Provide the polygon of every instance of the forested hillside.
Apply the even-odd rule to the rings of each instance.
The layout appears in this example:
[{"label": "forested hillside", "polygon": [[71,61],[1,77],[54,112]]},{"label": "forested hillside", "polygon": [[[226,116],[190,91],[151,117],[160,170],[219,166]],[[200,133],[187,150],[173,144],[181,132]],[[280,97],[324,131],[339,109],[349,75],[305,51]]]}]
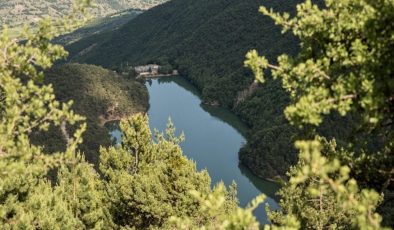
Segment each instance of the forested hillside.
[{"label": "forested hillside", "polygon": [[178,69],[202,91],[205,102],[209,104],[219,104],[236,112],[251,128],[247,145],[242,149],[240,158],[256,175],[273,178],[278,175],[284,175],[289,165],[296,162],[296,154],[292,147],[292,139],[295,135],[295,129],[290,126],[283,115],[283,110],[288,101],[288,96],[281,88],[279,82],[272,81],[265,85],[256,87],[250,86],[254,80],[252,73],[243,66],[244,56],[249,49],[255,48],[272,59],[281,53],[296,54],[298,45],[296,39],[287,34],[282,34],[280,28],[274,25],[271,19],[258,13],[259,6],[263,4],[283,12],[293,12],[298,1],[274,0],[263,1],[247,0],[243,1],[229,0],[206,0],[202,1],[182,0],[174,0],[146,12],[131,21],[116,32],[109,34],[96,35],[82,40],[67,47],[71,54],[71,59],[83,62],[96,64],[115,69],[126,64],[143,64],[153,62],[171,66]]},{"label": "forested hillside", "polygon": [[[7,0],[5,1],[0,1],[0,25],[7,25],[11,27],[19,26],[22,24],[38,22],[39,18],[47,16],[56,17],[64,15],[70,11],[73,0]],[[162,3],[167,0],[95,0],[96,7],[90,9],[95,16],[99,17],[131,8],[136,9],[145,10]]]},{"label": "forested hillside", "polygon": [[[373,132],[366,134],[361,131],[359,122],[362,118],[350,111],[346,117],[339,116],[339,111],[333,111],[329,116],[325,116],[321,125],[317,127],[306,125],[301,129],[290,125],[283,112],[290,102],[290,97],[283,89],[280,81],[270,79],[263,85],[252,84],[254,79],[250,71],[243,66],[246,51],[255,49],[269,60],[275,61],[278,54],[284,53],[294,57],[298,51],[298,41],[289,34],[282,34],[280,28],[274,25],[271,19],[257,13],[260,4],[280,12],[294,12],[297,1],[228,1],[220,0],[199,2],[174,0],[142,14],[116,32],[105,37],[101,35],[87,39],[68,47],[77,61],[97,64],[116,69],[123,66],[155,62],[176,68],[202,91],[205,103],[224,106],[235,112],[251,127],[246,145],[240,150],[240,160],[259,176],[269,178],[284,176],[289,167],[297,162],[297,154],[294,148],[294,141],[312,137],[317,133],[328,138],[336,137],[336,144],[348,147],[349,139],[353,147],[366,148],[362,151],[375,152],[381,147],[382,137]],[[359,183],[378,188],[385,181],[385,177],[374,177],[374,180],[366,171]],[[388,192],[382,209],[389,209],[391,197]],[[382,211],[388,214],[392,211]]]},{"label": "forested hillside", "polygon": [[[61,20],[47,20],[26,32],[24,43],[17,39],[12,39],[6,29],[0,32],[0,226],[5,229],[218,229],[218,230],[360,229],[360,230],[388,230],[393,226],[393,191],[394,191],[394,0],[325,0],[325,7],[320,8],[308,0],[297,6],[297,15],[281,14],[261,6],[260,12],[270,18],[299,39],[299,54],[294,57],[292,42],[279,43],[283,37],[269,40],[285,46],[291,54],[282,54],[276,58],[265,55],[270,54],[268,46],[276,50],[278,47],[256,42],[252,46],[259,46],[260,53],[252,49],[246,54],[244,64],[254,73],[252,74],[238,66],[238,62],[224,62],[234,56],[209,60],[210,54],[203,54],[190,42],[199,37],[198,34],[187,36],[188,29],[194,21],[187,21],[187,16],[174,25],[186,31],[168,34],[172,47],[180,47],[184,49],[165,52],[165,47],[157,46],[157,57],[148,46],[140,47],[130,42],[134,37],[124,37],[114,41],[132,44],[123,52],[117,44],[111,47],[124,55],[113,61],[107,60],[111,67],[125,71],[128,65],[138,63],[136,57],[144,53],[152,59],[142,59],[141,62],[160,62],[168,67],[179,68],[191,81],[194,81],[204,93],[207,104],[220,104],[243,114],[240,115],[265,136],[268,131],[258,126],[271,125],[271,137],[259,141],[272,141],[268,147],[280,148],[282,134],[290,135],[282,140],[292,142],[298,151],[298,162],[288,170],[288,181],[285,181],[278,194],[280,195],[280,208],[277,211],[266,207],[270,223],[262,226],[257,221],[253,211],[266,197],[261,193],[244,208],[239,207],[234,184],[227,189],[222,182],[213,187],[207,170],[198,171],[195,163],[184,156],[180,145],[184,136],[175,136],[175,129],[170,121],[164,133],[155,132],[153,138],[147,115],[141,113],[120,120],[122,139],[118,146],[100,147],[99,168],[86,161],[79,146],[90,137],[83,136],[87,128],[109,120],[118,119],[146,108],[146,90],[125,73],[122,78],[116,72],[88,65],[73,64],[52,68],[57,61],[68,56],[62,46],[50,42],[59,34],[69,32],[79,26],[91,1],[81,0],[75,12]],[[203,39],[208,43],[197,43],[205,52],[230,54],[242,43],[236,36],[229,40],[237,43],[228,43],[219,50],[231,50],[230,53],[219,51],[209,45],[218,39],[227,42],[226,34],[232,34],[238,28],[223,29],[242,13],[234,13],[222,27],[205,33]],[[221,18],[221,12],[232,12],[233,6],[245,6],[234,1],[200,1],[210,7],[196,16],[189,12],[201,24],[194,26],[196,31],[204,27],[206,20],[214,22],[216,17]],[[79,47],[87,46],[89,49],[75,57],[93,62],[93,56],[83,54],[99,54],[95,48],[104,52],[98,62],[115,57],[109,48],[108,39],[93,45],[86,41],[79,43]],[[299,133],[280,120],[284,115],[261,114],[269,117],[256,117],[257,112],[250,107],[267,106],[271,111],[281,114],[273,108],[286,106],[283,111],[287,120]],[[358,127],[351,139],[341,138],[336,141],[328,127],[343,135],[342,128],[350,130],[353,121]],[[45,143],[57,142],[55,129],[61,130],[61,137],[66,145],[54,152]],[[170,16],[189,10],[180,0],[167,5],[177,6],[164,20],[172,20]],[[337,113],[348,120],[346,124],[338,123]],[[128,35],[127,26],[113,35]],[[279,90],[279,83],[268,79],[278,79],[288,95]],[[222,91],[227,90],[235,94],[223,98]],[[145,37],[145,44],[151,44],[153,36]],[[322,136],[315,130],[320,128],[329,134]],[[277,119],[273,124],[259,119]],[[65,100],[78,100],[74,106]],[[85,123],[85,117],[77,114],[72,108],[88,117]],[[202,66],[195,66],[187,60],[192,60]],[[241,80],[253,75],[254,83],[251,80]],[[262,146],[258,142],[248,141],[258,147]],[[205,63],[207,75],[201,73]],[[157,34],[166,33],[155,27]],[[194,52],[202,59],[194,60]],[[113,40],[112,34],[106,33],[107,38]],[[199,9],[189,0],[189,5]],[[161,12],[171,12],[164,7]],[[143,30],[136,37],[143,36]],[[187,26],[180,22],[192,23]],[[181,47],[188,43],[191,47]]]},{"label": "forested hillside", "polygon": [[[85,153],[87,160],[98,165],[98,152],[100,146],[108,146],[112,144],[108,131],[104,124],[106,121],[117,120],[141,112],[145,112],[148,107],[148,93],[145,86],[141,83],[131,79],[128,79],[113,72],[93,65],[68,64],[48,70],[45,80],[45,84],[52,84],[55,90],[57,99],[62,102],[73,101],[72,109],[79,114],[85,116],[88,127],[83,136],[84,142],[80,149]],[[64,149],[66,145],[60,129],[51,128],[50,132],[37,133],[34,139],[45,146],[47,151],[52,152]]]}]

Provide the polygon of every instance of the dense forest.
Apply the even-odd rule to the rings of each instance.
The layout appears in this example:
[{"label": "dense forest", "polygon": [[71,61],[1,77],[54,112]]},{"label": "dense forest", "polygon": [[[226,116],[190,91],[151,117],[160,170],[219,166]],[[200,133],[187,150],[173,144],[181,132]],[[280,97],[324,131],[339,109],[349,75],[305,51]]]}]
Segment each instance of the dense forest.
[{"label": "dense forest", "polygon": [[[80,148],[88,161],[98,166],[98,153],[100,146],[109,146],[113,144],[108,133],[107,128],[103,125],[109,121],[119,120],[133,114],[146,112],[148,107],[148,93],[145,86],[141,83],[129,78],[119,75],[113,71],[107,70],[97,66],[82,64],[67,64],[57,67],[55,67],[46,72],[45,84],[51,84],[55,91],[56,99],[62,102],[73,101],[72,109],[77,113],[86,117],[87,129],[83,136],[84,141]],[[49,132],[39,132],[35,134],[33,139],[36,143],[43,144],[48,152],[54,152],[66,149],[66,143],[62,136],[61,130],[53,127]]]},{"label": "dense forest", "polygon": [[[253,74],[243,66],[244,56],[248,50],[255,48],[272,58],[282,53],[296,54],[298,48],[296,39],[289,34],[282,35],[280,29],[268,17],[258,14],[257,9],[263,2],[250,0],[244,1],[228,1],[220,0],[200,2],[174,0],[148,11],[134,19],[117,31],[88,37],[66,47],[70,54],[70,60],[101,65],[108,68],[117,69],[128,64],[133,65],[155,62],[165,66],[169,65],[177,69],[201,90],[205,103],[219,104],[236,112],[251,128],[247,144],[241,151],[241,160],[257,175],[267,178],[273,178],[278,175],[283,176],[290,165],[296,162],[296,152],[292,147],[292,138],[295,134],[295,129],[290,126],[284,117],[282,112],[285,105],[289,102],[287,94],[281,89],[279,82],[273,81],[264,86],[250,87],[254,81]],[[291,12],[295,10],[296,0],[290,4],[285,1],[264,1],[265,5],[281,11]],[[245,93],[250,88],[254,89]]]},{"label": "dense forest", "polygon": [[[271,80],[263,86],[254,84],[253,73],[243,66],[244,56],[248,50],[254,48],[272,59],[283,52],[294,56],[298,49],[297,39],[289,34],[281,34],[280,28],[274,25],[271,19],[257,13],[258,8],[263,2],[255,1],[225,1],[215,0],[202,4],[190,1],[173,1],[146,12],[122,27],[118,31],[91,36],[67,46],[72,61],[92,63],[114,69],[129,65],[144,64],[154,62],[177,69],[201,90],[205,103],[226,107],[236,113],[251,129],[248,136],[248,142],[240,151],[240,160],[251,169],[253,173],[263,178],[283,177],[290,166],[297,162],[297,155],[292,143],[299,136],[304,134],[290,125],[284,116],[283,110],[289,102],[289,96],[282,88],[279,81]],[[351,134],[352,118],[341,119],[334,113],[319,130],[324,136],[344,138]],[[264,1],[265,5],[281,12],[294,12],[297,1],[290,3],[283,1]],[[343,124],[332,127],[332,119]]]},{"label": "dense forest", "polygon": [[[228,190],[221,183],[213,188],[207,171],[197,171],[195,163],[187,159],[183,154],[179,144],[182,138],[175,136],[173,124],[169,124],[165,133],[156,133],[154,139],[149,127],[147,116],[142,113],[131,115],[133,113],[146,111],[147,93],[143,85],[109,70],[94,66],[74,64],[53,67],[55,61],[64,58],[67,54],[61,45],[51,44],[51,40],[58,34],[64,33],[76,28],[76,19],[83,17],[86,2],[78,6],[79,14],[72,14],[66,21],[54,21],[29,31],[25,43],[19,43],[9,37],[5,29],[0,37],[0,46],[6,53],[0,57],[0,87],[1,97],[0,112],[1,116],[0,125],[0,225],[6,229],[58,229],[154,229],[161,228],[174,229],[186,219],[197,227],[216,218],[218,225],[229,216],[245,215],[249,217],[244,226],[259,226],[252,214],[253,207],[245,210],[238,207],[234,187]],[[111,119],[122,119],[120,126],[123,132],[122,143],[118,146],[109,146],[101,145],[99,150],[95,149],[95,156],[100,158],[96,166],[87,161],[81,150],[84,146],[90,148],[89,141],[97,142],[96,138],[103,133],[99,125]],[[52,152],[47,144],[57,144],[55,129],[60,129],[60,137],[65,141],[65,146]],[[204,205],[208,202],[221,201],[213,205]],[[88,146],[80,145],[88,140]],[[206,212],[207,208],[214,208],[211,212]],[[71,99],[77,100],[73,106]],[[40,132],[38,139],[34,137]]]},{"label": "dense forest", "polygon": [[[267,145],[261,156],[271,156],[276,163],[293,164],[290,168],[270,168],[270,175],[282,174],[281,170],[287,170],[287,178],[279,192],[281,209],[274,211],[267,209],[270,223],[263,227],[267,230],[329,229],[389,229],[393,225],[393,181],[394,59],[393,55],[394,39],[394,1],[348,0],[325,1],[324,8],[307,0],[287,10],[277,1],[266,1],[259,11],[266,16],[247,22],[254,14],[240,9],[252,7],[252,2],[208,1],[203,5],[190,1],[174,0],[139,16],[116,32],[99,34],[95,39],[104,35],[106,39],[98,40],[93,48],[84,38],[77,44],[75,60],[98,64],[122,71],[131,64],[155,62],[179,70],[202,91],[206,104],[219,104],[235,111],[252,127],[249,143],[241,152],[241,157],[249,155],[257,160],[254,150]],[[146,113],[128,115],[146,110],[147,95],[145,88],[128,75],[121,76],[111,70],[84,64],[70,64],[54,67],[55,62],[67,56],[64,47],[52,43],[54,38],[77,28],[91,2],[81,0],[71,15],[61,20],[46,20],[21,35],[22,41],[10,38],[7,30],[2,30],[0,38],[0,139],[0,225],[6,229],[251,229],[262,229],[252,212],[266,197],[261,194],[244,208],[239,207],[236,197],[236,184],[227,188],[221,183],[212,186],[208,172],[197,170],[195,163],[184,156],[179,144],[184,138],[175,136],[175,128],[170,121],[164,134],[157,132],[152,137]],[[97,167],[87,161],[83,153],[84,140],[89,144],[89,129],[113,119],[121,119],[122,141],[118,146],[102,146],[95,151]],[[221,34],[221,43],[235,40],[239,43],[249,38],[238,39],[233,33],[249,27],[254,42],[245,50],[227,43],[219,49],[211,46],[216,40],[213,35]],[[154,23],[149,24],[154,31],[129,26],[140,22],[146,15],[153,16],[160,13],[162,21],[173,21],[165,27],[159,27]],[[268,44],[263,33],[253,21],[270,20],[263,28],[275,30],[279,34]],[[262,106],[261,102],[266,102],[277,116],[258,117],[249,107]],[[268,155],[264,152],[283,150],[277,141],[282,141],[294,150]],[[65,143],[62,149],[56,146],[56,129]],[[243,13],[249,13],[242,23],[234,19]],[[272,118],[275,126],[255,128],[256,124],[267,125]],[[236,60],[231,52],[247,53]],[[343,129],[353,132],[353,127],[358,127],[349,139]],[[279,25],[287,35],[283,36],[273,23]],[[253,141],[256,131],[260,131],[259,141]],[[128,37],[132,30],[139,31],[134,37]],[[152,48],[141,46],[141,41],[148,45],[155,44]],[[81,55],[79,48],[90,48]],[[162,46],[155,40],[156,36],[162,39]],[[194,23],[195,19],[194,31],[186,29]],[[199,37],[208,28],[216,28]],[[285,10],[291,12],[282,14],[275,11]],[[229,27],[235,21],[240,27]],[[258,173],[262,164],[253,169]],[[153,53],[154,49],[168,53]],[[71,99],[79,100],[73,106]],[[233,68],[231,73],[225,66]]]},{"label": "dense forest", "polygon": [[[86,38],[67,46],[72,61],[91,63],[114,69],[129,65],[145,64],[153,62],[177,69],[201,90],[205,103],[224,106],[236,113],[251,129],[247,137],[248,142],[240,151],[240,160],[258,176],[272,179],[278,176],[283,177],[290,166],[297,162],[297,155],[292,143],[301,133],[289,124],[282,111],[289,102],[289,96],[282,88],[279,81],[273,80],[262,86],[253,84],[254,78],[250,70],[243,66],[244,57],[247,51],[254,48],[272,59],[283,52],[294,56],[298,49],[297,39],[289,34],[281,34],[280,28],[269,18],[259,14],[257,10],[263,1],[228,1],[220,0],[201,2],[175,0],[144,13],[114,32],[103,33]],[[339,116],[333,115],[319,130],[324,136],[344,138],[350,133],[352,118],[341,121],[343,125],[332,127],[332,118],[338,121]],[[286,1],[264,1],[265,5],[281,12],[293,12],[298,1],[294,1],[290,4]]]},{"label": "dense forest", "polygon": [[[253,74],[243,64],[244,56],[249,49],[255,49],[269,60],[275,61],[275,57],[282,53],[295,57],[299,51],[298,40],[289,33],[282,34],[280,28],[268,17],[257,13],[259,6],[263,5],[276,11],[293,13],[299,1],[233,1],[218,0],[202,2],[174,0],[146,12],[111,34],[104,34],[86,38],[67,47],[74,61],[96,64],[115,69],[130,65],[157,63],[177,69],[201,90],[205,103],[224,106],[235,112],[250,128],[246,144],[239,152],[240,160],[257,175],[264,178],[284,177],[290,166],[297,162],[297,151],[294,147],[293,142],[318,133],[328,138],[335,137],[339,146],[344,147],[349,139],[355,140],[360,147],[366,139],[371,139],[368,145],[376,150],[381,144],[380,138],[373,134],[366,136],[359,130],[360,115],[349,112],[345,118],[335,111],[323,119],[322,124],[318,127],[306,125],[300,130],[289,123],[283,111],[290,102],[290,95],[283,89],[279,80],[269,79],[262,85],[255,84]],[[316,4],[322,5],[323,1],[315,1]]]}]

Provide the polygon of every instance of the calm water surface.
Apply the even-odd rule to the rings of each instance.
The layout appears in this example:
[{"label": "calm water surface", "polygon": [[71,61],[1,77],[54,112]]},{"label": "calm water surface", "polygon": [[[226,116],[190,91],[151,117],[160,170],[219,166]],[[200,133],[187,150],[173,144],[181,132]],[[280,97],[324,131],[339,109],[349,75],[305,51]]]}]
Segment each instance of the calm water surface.
[{"label": "calm water surface", "polygon": [[[251,174],[249,170],[239,164],[238,156],[238,152],[241,147],[246,141],[244,136],[247,129],[245,125],[234,115],[225,109],[203,105],[200,98],[199,92],[187,81],[180,77],[155,79],[147,81],[147,85],[150,97],[150,108],[148,112],[151,129],[155,128],[160,131],[164,131],[169,118],[171,118],[177,130],[177,134],[184,132],[186,139],[181,145],[185,155],[196,162],[198,169],[207,169],[214,184],[222,180],[226,185],[230,185],[234,180],[237,184],[238,196],[241,205],[244,206],[259,194],[263,193],[268,196],[266,202],[273,208],[278,209],[277,203],[273,198],[278,186],[274,183],[262,180]],[[254,212],[260,222],[266,223],[267,221],[263,204]],[[118,130],[112,130],[111,135],[118,140],[120,139],[120,134]]]}]

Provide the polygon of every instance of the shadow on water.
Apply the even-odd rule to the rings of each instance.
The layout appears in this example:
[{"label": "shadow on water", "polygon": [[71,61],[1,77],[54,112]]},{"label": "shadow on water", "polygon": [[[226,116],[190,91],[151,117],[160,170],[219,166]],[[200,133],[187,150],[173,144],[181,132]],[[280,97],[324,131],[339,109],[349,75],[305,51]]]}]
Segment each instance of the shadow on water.
[{"label": "shadow on water", "polygon": [[212,116],[221,121],[230,125],[231,126],[245,138],[249,129],[238,117],[226,109],[220,107],[207,105],[202,103],[200,106],[201,108]]},{"label": "shadow on water", "polygon": [[[228,124],[238,131],[242,136],[246,136],[249,129],[238,117],[228,110],[224,108],[216,106],[212,106],[201,103],[200,106],[203,110],[210,114],[213,117],[223,122]],[[166,77],[164,78],[159,78],[158,81],[159,84],[164,84],[175,83],[191,93],[202,101],[201,95],[198,89],[189,82],[189,81],[182,77]]]},{"label": "shadow on water", "polygon": [[157,80],[158,84],[168,84],[175,83],[179,86],[183,88],[188,91],[201,100],[201,95],[198,89],[187,80],[183,77],[177,76],[173,76],[175,77],[166,77],[158,78]]},{"label": "shadow on water", "polygon": [[274,182],[262,179],[253,174],[247,167],[241,164],[238,165],[238,166],[242,174],[248,178],[258,190],[262,192],[266,195],[272,198],[277,202],[279,201],[279,197],[275,193],[280,189],[280,185]]}]

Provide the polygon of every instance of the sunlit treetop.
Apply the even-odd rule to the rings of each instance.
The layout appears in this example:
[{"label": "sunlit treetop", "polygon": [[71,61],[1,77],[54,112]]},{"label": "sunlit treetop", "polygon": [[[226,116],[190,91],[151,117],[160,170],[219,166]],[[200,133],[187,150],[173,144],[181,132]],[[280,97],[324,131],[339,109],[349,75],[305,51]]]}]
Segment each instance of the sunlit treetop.
[{"label": "sunlit treetop", "polygon": [[320,7],[308,0],[298,5],[296,14],[293,18],[287,13],[282,14],[276,13],[264,7],[260,7],[260,12],[274,19],[275,23],[282,26],[284,32],[289,31],[300,39],[300,52],[295,58],[284,55],[278,56],[277,65],[269,63],[272,61],[258,55],[257,51],[248,52],[245,65],[251,67],[255,74],[258,81],[264,82],[264,69],[270,69],[273,77],[282,79],[284,88],[289,92],[294,103],[286,108],[285,113],[290,122],[297,125],[308,124],[319,125],[322,121],[322,116],[336,110],[343,116],[352,110],[360,113],[368,124],[375,125],[383,122],[392,121],[394,112],[394,0],[325,0],[325,7]]}]

